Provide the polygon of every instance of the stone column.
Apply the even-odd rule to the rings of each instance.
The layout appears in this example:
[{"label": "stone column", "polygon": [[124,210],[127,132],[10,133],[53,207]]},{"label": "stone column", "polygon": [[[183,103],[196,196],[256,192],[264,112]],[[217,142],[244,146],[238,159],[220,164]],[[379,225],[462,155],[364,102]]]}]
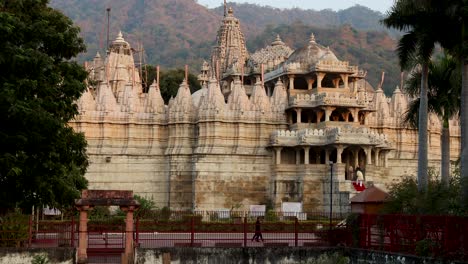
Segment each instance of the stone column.
[{"label": "stone column", "polygon": [[322,117],[324,114],[324,112],[319,110],[317,111],[316,112],[317,120],[316,122],[317,124],[321,122],[320,121]]},{"label": "stone column", "polygon": [[354,167],[357,168],[355,167],[359,166],[359,149],[358,149],[354,151],[353,152],[355,161],[354,159]]},{"label": "stone column", "polygon": [[296,153],[296,165],[302,164],[300,162],[300,155],[301,157],[300,152],[300,148],[296,148],[298,149],[295,149]]},{"label": "stone column", "polygon": [[337,154],[337,162],[335,163],[340,164],[342,163],[341,155],[344,149],[345,148],[341,145],[337,145],[339,146],[336,146]]},{"label": "stone column", "polygon": [[313,84],[315,81],[313,78],[309,77],[306,78],[308,86],[308,90],[312,90],[313,88]]},{"label": "stone column", "polygon": [[129,256],[134,253],[133,252],[133,221],[134,209],[136,209],[132,206],[128,207],[126,218],[126,234],[125,253],[128,257]]},{"label": "stone column", "polygon": [[366,164],[370,165],[372,164],[371,155],[371,149],[372,151],[371,147],[365,147],[364,149],[366,156]]},{"label": "stone column", "polygon": [[288,76],[289,78],[289,88],[290,90],[294,90],[294,75],[290,75]]},{"label": "stone column", "polygon": [[380,150],[379,149],[375,149],[374,156],[374,164],[375,166],[379,166],[379,154]]},{"label": "stone column", "polygon": [[317,77],[317,88],[322,88],[322,81],[325,76],[325,73],[316,73]]},{"label": "stone column", "polygon": [[351,113],[353,117],[353,122],[355,123],[359,123],[359,119],[358,112],[359,114],[359,109],[351,109]]},{"label": "stone column", "polygon": [[333,83],[335,87],[333,88],[339,88],[339,86],[340,78],[335,78],[334,80],[333,78]]},{"label": "stone column", "polygon": [[281,153],[282,147],[275,147],[276,164],[276,165],[280,165],[281,163]]},{"label": "stone column", "polygon": [[302,109],[300,108],[295,108],[297,119],[297,123],[302,123],[302,117],[301,119],[302,115],[301,117]]},{"label": "stone column", "polygon": [[304,151],[304,164],[309,164],[309,151],[310,147],[306,146],[307,147],[303,147]]},{"label": "stone column", "polygon": [[346,74],[340,74],[340,76],[344,83],[344,88],[347,89],[349,88],[348,81],[348,75]]},{"label": "stone column", "polygon": [[80,206],[79,208],[78,206],[79,214],[79,230],[78,251],[78,263],[87,263],[87,256],[88,236],[87,229],[88,215],[88,211],[92,209],[90,206]]},{"label": "stone column", "polygon": [[324,107],[323,109],[325,112],[325,121],[330,121],[330,117],[333,111],[334,110],[337,108],[333,107]]}]

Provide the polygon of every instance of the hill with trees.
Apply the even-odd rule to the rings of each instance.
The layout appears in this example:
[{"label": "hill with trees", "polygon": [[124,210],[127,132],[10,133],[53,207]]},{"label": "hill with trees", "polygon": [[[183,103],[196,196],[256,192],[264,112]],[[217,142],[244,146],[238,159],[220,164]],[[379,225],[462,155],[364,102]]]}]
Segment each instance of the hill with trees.
[{"label": "hill with trees", "polygon": [[[120,29],[136,51],[136,61],[143,64],[160,65],[164,68],[181,68],[185,64],[189,64],[191,73],[197,73],[203,61],[209,59],[211,50],[216,40],[216,32],[220,25],[224,11],[222,7],[209,9],[191,0],[161,0],[155,1],[133,0],[105,0],[101,1],[89,0],[52,0],[50,5],[61,10],[79,26],[88,48],[86,53],[81,56],[80,60],[90,60],[97,52],[104,53],[107,40],[107,19],[106,8],[110,6],[110,42],[114,39]],[[292,48],[302,47],[307,42],[312,31],[316,36],[318,42],[331,48],[339,58],[368,71],[368,79],[374,87],[380,80],[381,72],[386,71],[385,91],[389,95],[399,82],[399,68],[395,54],[396,42],[391,36],[395,33],[385,30],[379,22],[383,15],[362,6],[355,6],[341,11],[323,10],[281,9],[256,5],[228,3],[234,10],[234,15],[240,19],[241,27],[245,35],[249,52],[253,52],[272,42],[277,33]]]}]

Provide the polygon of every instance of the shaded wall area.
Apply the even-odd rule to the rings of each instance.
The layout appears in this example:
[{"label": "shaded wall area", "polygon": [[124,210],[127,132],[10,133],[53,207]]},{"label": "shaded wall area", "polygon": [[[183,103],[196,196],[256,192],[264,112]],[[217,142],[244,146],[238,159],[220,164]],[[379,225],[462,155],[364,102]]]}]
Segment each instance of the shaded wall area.
[{"label": "shaded wall area", "polygon": [[385,252],[366,250],[347,248],[309,248],[305,247],[297,248],[288,248],[260,247],[258,248],[177,248],[155,249],[144,249],[138,248],[135,257],[135,263],[140,264],[151,264],[188,263],[192,264],[199,263],[227,264],[236,263],[270,263],[275,264],[298,263],[316,263],[333,264],[337,263],[360,264],[383,264],[387,263],[402,264],[417,264],[421,263],[430,264],[440,264],[445,263],[458,264],[463,262],[435,260],[437,259],[419,257],[410,255],[392,254]]},{"label": "shaded wall area", "polygon": [[[21,248],[0,248],[0,264],[20,264],[43,263],[52,263],[69,264],[76,263],[76,249],[69,247],[64,247],[62,248]],[[43,259],[49,262],[39,262],[38,259]]]}]

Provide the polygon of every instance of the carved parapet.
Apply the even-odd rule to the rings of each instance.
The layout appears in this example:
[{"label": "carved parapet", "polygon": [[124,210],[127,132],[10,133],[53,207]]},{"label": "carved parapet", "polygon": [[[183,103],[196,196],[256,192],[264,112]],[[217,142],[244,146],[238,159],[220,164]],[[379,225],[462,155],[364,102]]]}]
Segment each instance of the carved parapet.
[{"label": "carved parapet", "polygon": [[381,134],[364,127],[354,127],[350,126],[348,127],[338,127],[322,129],[305,129],[297,131],[282,130],[276,131],[270,136],[270,145],[275,146],[297,146],[301,145],[322,146],[333,144],[360,145],[376,146],[382,148],[391,149],[391,145],[385,134]]},{"label": "carved parapet", "polygon": [[358,67],[356,66],[349,66],[349,62],[345,61],[319,60],[316,65],[311,66],[310,71],[333,72],[355,73],[359,72],[358,71]]},{"label": "carved parapet", "polygon": [[324,92],[326,93],[314,94],[297,94],[289,98],[289,106],[302,106],[315,107],[327,105],[339,106],[343,106],[362,107],[366,106],[366,102],[362,100],[359,100],[357,96],[353,94],[349,93],[341,92]]}]

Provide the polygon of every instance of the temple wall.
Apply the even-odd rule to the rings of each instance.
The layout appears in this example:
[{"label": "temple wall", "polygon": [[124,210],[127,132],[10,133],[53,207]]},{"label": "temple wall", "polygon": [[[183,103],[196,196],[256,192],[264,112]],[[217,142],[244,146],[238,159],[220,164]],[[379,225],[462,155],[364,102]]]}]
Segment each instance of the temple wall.
[{"label": "temple wall", "polygon": [[194,155],[195,164],[193,169],[194,177],[195,203],[198,210],[234,209],[239,210],[249,210],[249,205],[266,204],[268,198],[269,186],[268,182],[271,174],[271,154],[266,153],[262,155],[220,155],[198,154]]},{"label": "temple wall", "polygon": [[87,151],[89,158],[89,166],[85,176],[89,182],[88,189],[117,190],[133,190],[136,194],[153,200],[160,207],[168,205],[169,182],[168,177],[169,166],[164,151],[167,145],[167,127],[163,124],[151,123],[146,120],[116,118],[115,114],[99,117],[98,112],[90,112],[79,116],[70,124],[76,131],[85,133],[88,144]]}]

